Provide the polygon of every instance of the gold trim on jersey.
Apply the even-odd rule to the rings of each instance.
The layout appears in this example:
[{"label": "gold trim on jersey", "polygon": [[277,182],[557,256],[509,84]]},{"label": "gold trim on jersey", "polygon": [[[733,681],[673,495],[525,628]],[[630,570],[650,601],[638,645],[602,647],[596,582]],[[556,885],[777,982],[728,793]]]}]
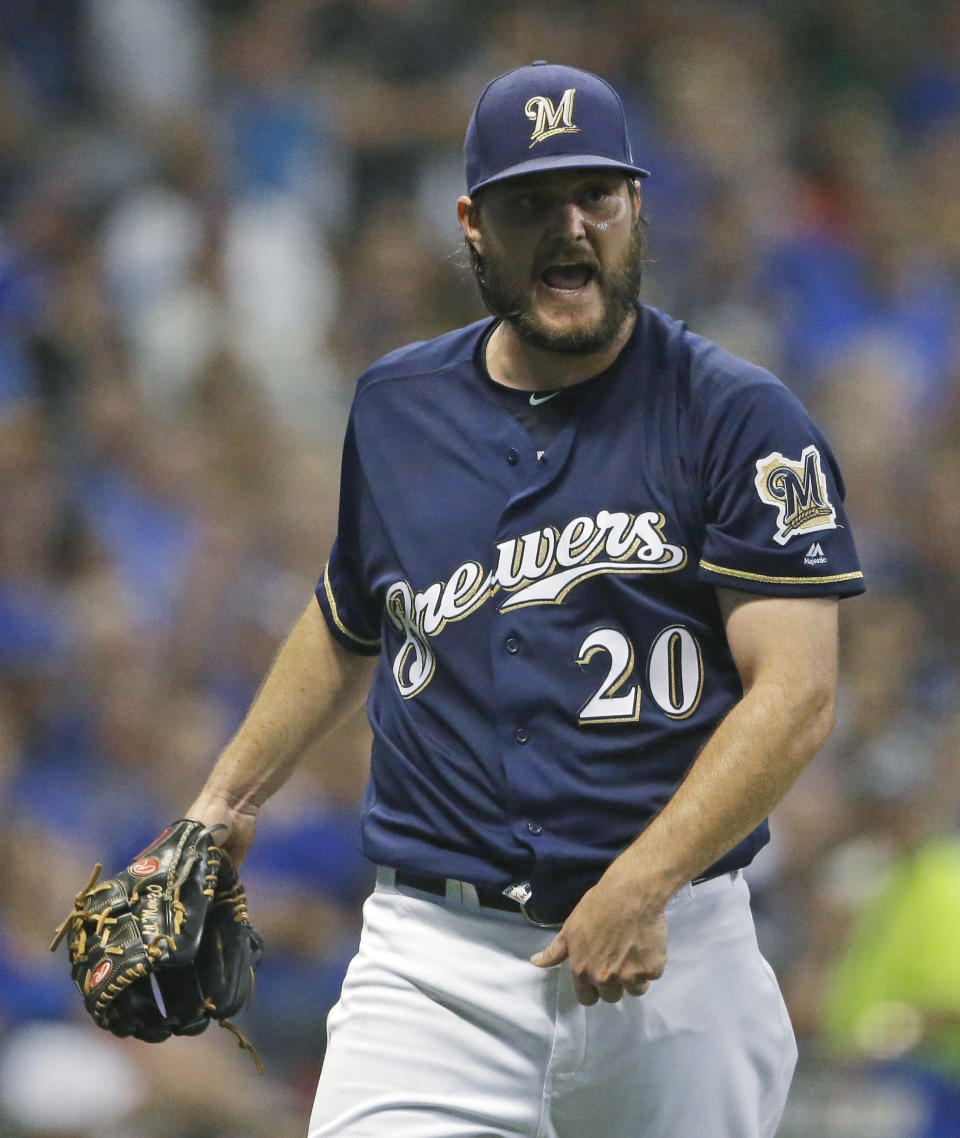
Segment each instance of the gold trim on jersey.
[{"label": "gold trim on jersey", "polygon": [[813,576],[775,576],[730,569],[701,560],[699,566],[709,571],[728,576],[765,583],[786,584],[807,584],[814,585],[835,583],[863,578],[862,570],[842,574]]},{"label": "gold trim on jersey", "polygon": [[371,639],[363,638],[352,632],[343,622],[339,614],[329,577],[329,562],[324,566],[323,577],[324,589],[332,617],[337,627],[342,633],[355,642],[366,647],[379,647],[381,643],[381,638]]}]

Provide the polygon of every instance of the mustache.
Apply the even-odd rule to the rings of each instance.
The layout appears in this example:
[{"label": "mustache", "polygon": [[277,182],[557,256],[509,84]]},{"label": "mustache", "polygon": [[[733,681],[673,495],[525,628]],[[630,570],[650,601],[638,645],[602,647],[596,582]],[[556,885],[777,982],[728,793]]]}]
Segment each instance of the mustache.
[{"label": "mustache", "polygon": [[603,267],[597,259],[579,249],[559,249],[546,256],[539,258],[535,264],[534,274],[538,279],[547,269],[561,265],[582,266],[589,269],[594,279],[601,280],[603,276]]}]

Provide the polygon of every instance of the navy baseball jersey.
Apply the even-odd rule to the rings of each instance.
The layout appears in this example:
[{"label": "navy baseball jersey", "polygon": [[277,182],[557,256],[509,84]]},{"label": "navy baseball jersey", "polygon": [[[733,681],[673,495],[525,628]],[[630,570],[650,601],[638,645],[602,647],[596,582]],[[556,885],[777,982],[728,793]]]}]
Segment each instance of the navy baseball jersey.
[{"label": "navy baseball jersey", "polygon": [[[572,905],[668,801],[714,728],[743,694],[718,607],[717,586],[788,598],[862,592],[862,576],[844,512],[842,479],[828,445],[795,397],[774,376],[731,355],[653,308],[642,306],[631,339],[613,365],[584,385],[566,421],[544,447],[491,390],[481,358],[491,319],[389,354],[359,380],[345,440],[338,536],[316,594],[332,633],[347,649],[380,656],[367,705],[373,734],[372,769],[362,815],[362,849],[376,863],[500,887],[524,880],[541,902]],[[769,837],[765,822],[712,868],[717,872],[746,865]]]}]

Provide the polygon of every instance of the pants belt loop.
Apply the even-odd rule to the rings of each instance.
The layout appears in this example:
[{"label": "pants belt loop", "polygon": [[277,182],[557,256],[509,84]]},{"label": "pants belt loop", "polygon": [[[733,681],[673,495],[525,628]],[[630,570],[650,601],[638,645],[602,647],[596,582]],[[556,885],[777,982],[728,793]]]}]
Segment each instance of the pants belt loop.
[{"label": "pants belt loop", "polygon": [[476,886],[468,882],[460,882],[461,890],[462,904],[464,908],[472,909],[476,909],[480,908],[480,903]]},{"label": "pants belt loop", "polygon": [[376,872],[376,884],[383,887],[392,888],[396,888],[396,870],[392,868],[386,867],[378,866]]},{"label": "pants belt loop", "polygon": [[446,879],[445,886],[445,896],[446,900],[460,906],[463,902],[462,889],[462,882],[452,879]]}]

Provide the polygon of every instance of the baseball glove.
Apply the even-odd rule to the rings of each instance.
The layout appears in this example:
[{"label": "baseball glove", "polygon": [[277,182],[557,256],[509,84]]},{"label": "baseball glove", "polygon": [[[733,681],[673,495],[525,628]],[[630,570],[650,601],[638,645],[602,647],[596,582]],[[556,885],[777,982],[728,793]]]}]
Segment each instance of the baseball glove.
[{"label": "baseball glove", "polygon": [[233,1032],[263,1070],[255,1049],[229,1021],[250,999],[264,944],[248,919],[245,891],[229,858],[213,839],[218,827],[204,828],[200,822],[184,819],[174,823],[115,877],[97,882],[102,867],[98,863],[88,884],[76,897],[74,908],[60,927],[50,948],[53,952],[67,935],[72,977],[96,1025],[121,1037],[132,1036],[150,1042],[160,1042],[174,1035],[195,1035],[204,1031],[213,1019]]}]

